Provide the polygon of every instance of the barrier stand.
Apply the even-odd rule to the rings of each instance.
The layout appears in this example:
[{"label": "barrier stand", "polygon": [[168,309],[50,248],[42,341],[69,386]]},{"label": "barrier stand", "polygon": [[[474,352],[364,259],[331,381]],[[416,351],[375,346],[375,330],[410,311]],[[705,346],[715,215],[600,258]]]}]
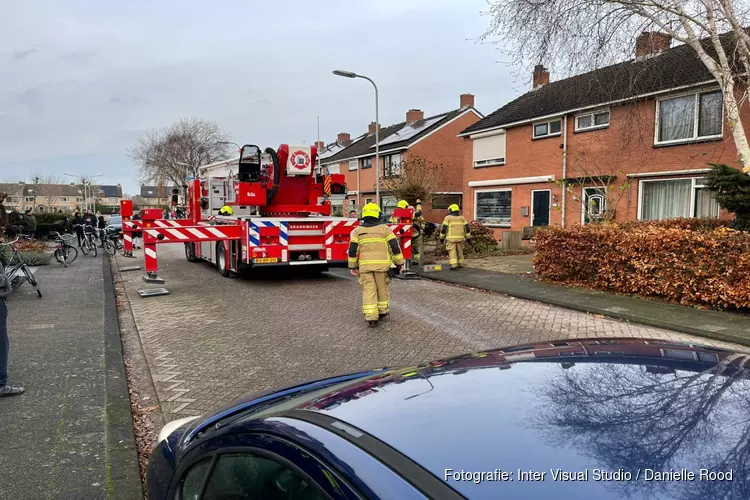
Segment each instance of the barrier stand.
[{"label": "barrier stand", "polygon": [[143,277],[143,281],[147,283],[158,284],[162,284],[166,282],[158,276],[158,265],[156,255],[157,237],[150,234],[147,230],[154,226],[154,221],[161,218],[162,213],[161,209],[143,209],[141,214],[144,246],[144,260],[146,273]]},{"label": "barrier stand", "polygon": [[122,227],[123,235],[124,257],[135,258],[133,254],[132,232],[137,228],[136,224],[132,221],[133,211],[133,204],[132,200],[121,200],[121,205]]},{"label": "barrier stand", "polygon": [[400,274],[396,276],[400,279],[417,279],[420,277],[410,269],[412,252],[411,240],[412,234],[412,227],[414,210],[409,208],[396,208],[392,216],[399,219],[398,223],[407,225],[408,230],[402,229],[397,235],[399,238],[405,262]]}]

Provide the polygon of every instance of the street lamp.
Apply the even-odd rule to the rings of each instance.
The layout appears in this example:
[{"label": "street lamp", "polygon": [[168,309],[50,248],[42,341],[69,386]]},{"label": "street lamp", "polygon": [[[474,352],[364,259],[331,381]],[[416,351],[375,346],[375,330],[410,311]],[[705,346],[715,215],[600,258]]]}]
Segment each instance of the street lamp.
[{"label": "street lamp", "polygon": [[[105,175],[103,174],[98,174],[89,176],[79,175],[75,175],[67,173],[63,174],[80,180],[83,186],[84,190],[83,194],[84,196],[85,210],[89,210],[89,202],[88,200],[91,187],[91,179]],[[86,190],[88,186],[88,191]]]},{"label": "street lamp", "polygon": [[[378,99],[379,99],[377,86],[371,78],[353,72],[340,70],[334,70],[332,74],[339,76],[349,78],[361,78],[367,80],[373,85],[375,92],[375,148],[376,178],[376,202],[380,207],[380,173],[379,150],[379,108]],[[360,191],[360,190],[358,185],[358,196]],[[359,174],[359,166],[357,170]]]}]

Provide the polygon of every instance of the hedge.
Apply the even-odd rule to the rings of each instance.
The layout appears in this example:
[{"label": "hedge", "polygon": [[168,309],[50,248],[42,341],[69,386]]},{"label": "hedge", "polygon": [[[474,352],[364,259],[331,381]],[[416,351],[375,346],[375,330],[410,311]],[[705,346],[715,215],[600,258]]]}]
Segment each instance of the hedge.
[{"label": "hedge", "polygon": [[721,308],[750,308],[750,234],[731,229],[731,221],[684,219],[666,221],[595,224],[566,228],[552,227],[538,231],[536,238],[535,270],[540,277],[550,281],[673,301],[688,305],[708,305]]}]

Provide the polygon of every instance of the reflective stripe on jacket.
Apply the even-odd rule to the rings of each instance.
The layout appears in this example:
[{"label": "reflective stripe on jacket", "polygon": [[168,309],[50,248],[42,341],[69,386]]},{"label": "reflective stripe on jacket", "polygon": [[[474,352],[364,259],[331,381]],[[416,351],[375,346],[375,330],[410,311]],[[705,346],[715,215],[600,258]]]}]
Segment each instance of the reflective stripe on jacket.
[{"label": "reflective stripe on jacket", "polygon": [[401,266],[404,262],[397,238],[388,226],[383,224],[369,226],[365,225],[355,228],[351,234],[348,255],[348,268],[358,268],[363,272],[387,272],[393,263]]},{"label": "reflective stripe on jacket", "polygon": [[461,215],[447,215],[442,223],[440,237],[441,239],[445,238],[449,242],[463,242],[470,234],[470,227],[465,218]]}]

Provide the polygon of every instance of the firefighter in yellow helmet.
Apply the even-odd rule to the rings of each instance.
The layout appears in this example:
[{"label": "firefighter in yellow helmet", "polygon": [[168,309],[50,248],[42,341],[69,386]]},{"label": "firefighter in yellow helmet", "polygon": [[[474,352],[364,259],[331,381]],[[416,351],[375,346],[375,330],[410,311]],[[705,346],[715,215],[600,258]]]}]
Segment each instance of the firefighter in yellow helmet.
[{"label": "firefighter in yellow helmet", "polygon": [[[405,200],[400,200],[397,204],[397,208],[402,209],[407,209],[409,205],[407,201]],[[389,220],[389,223],[398,223],[400,222],[400,218],[396,217],[392,215]]]},{"label": "firefighter in yellow helmet", "polygon": [[351,233],[348,254],[348,265],[353,275],[359,276],[359,282],[363,289],[363,301],[362,310],[370,327],[376,326],[379,319],[387,315],[390,307],[389,285],[391,277],[391,269],[393,265],[398,273],[405,262],[396,237],[388,226],[380,220],[381,210],[377,204],[369,203],[362,208],[362,223]]},{"label": "firefighter in yellow helmet", "polygon": [[229,206],[228,205],[224,205],[219,211],[219,215],[225,216],[229,216],[233,215],[233,209]]},{"label": "firefighter in yellow helmet", "polygon": [[421,199],[417,198],[416,201],[416,207],[414,211],[412,226],[412,260],[418,264],[421,264],[421,257],[423,245],[423,235],[426,223],[422,212]]},{"label": "firefighter in yellow helmet", "polygon": [[445,218],[442,224],[440,234],[440,239],[445,241],[446,248],[449,254],[450,266],[451,270],[457,269],[463,266],[464,259],[463,252],[463,248],[465,241],[471,237],[470,232],[470,227],[465,218],[459,214],[459,205],[453,204],[448,207],[449,214]]}]

